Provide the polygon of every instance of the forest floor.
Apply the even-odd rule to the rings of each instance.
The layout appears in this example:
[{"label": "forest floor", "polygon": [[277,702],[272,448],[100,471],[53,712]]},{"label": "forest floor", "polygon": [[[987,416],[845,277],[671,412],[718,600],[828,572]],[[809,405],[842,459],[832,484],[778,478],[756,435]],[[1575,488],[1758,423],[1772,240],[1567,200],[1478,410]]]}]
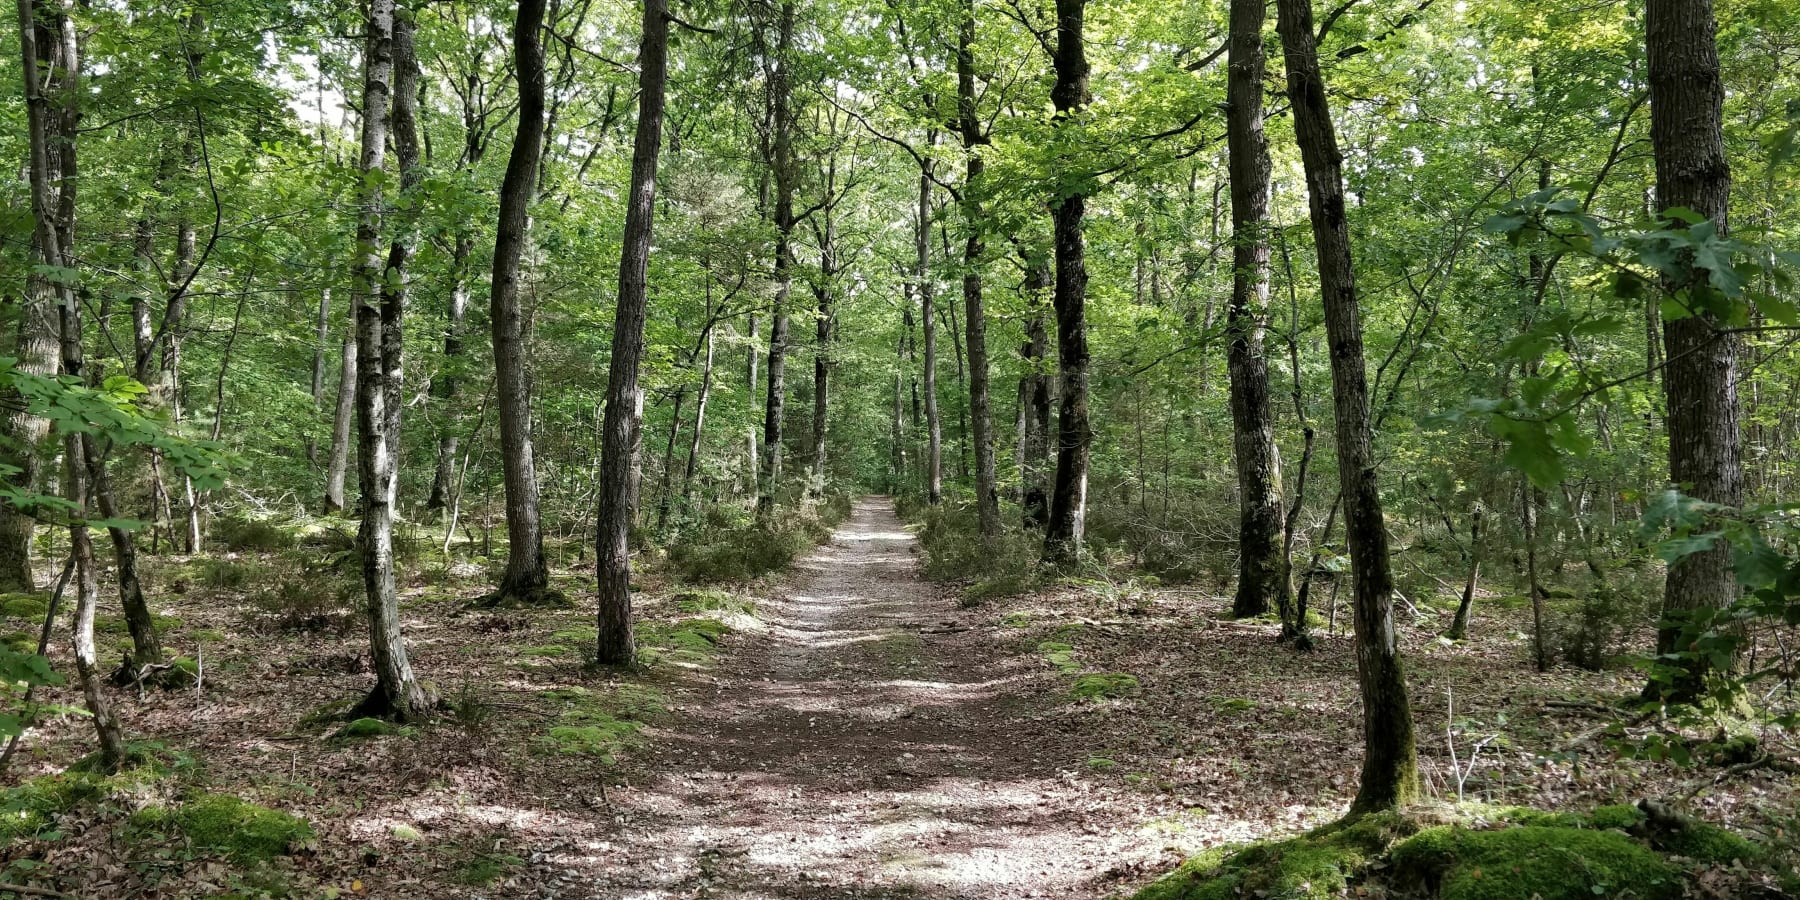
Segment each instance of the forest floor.
[{"label": "forest floor", "polygon": [[[115,694],[126,729],[174,766],[168,775],[71,810],[6,848],[0,878],[89,897],[330,896],[671,900],[1100,898],[1125,894],[1199,849],[1296,831],[1337,817],[1353,795],[1360,752],[1350,640],[1325,628],[1316,652],[1301,655],[1273,643],[1273,624],[1225,620],[1229,599],[1207,591],[1088,581],[968,608],[955,590],[920,579],[918,545],[885,498],[864,498],[831,540],[781,578],[727,593],[682,591],[646,573],[640,596],[646,670],[627,676],[592,674],[579,657],[592,636],[591,611],[478,612],[465,607],[486,581],[473,566],[414,578],[402,607],[415,667],[457,705],[444,722],[382,734],[349,735],[315,715],[369,687],[359,626],[303,633],[272,627],[248,586],[194,574],[191,563],[150,573],[173,651],[205,647],[202,688]],[[1480,605],[1469,643],[1437,642],[1447,612],[1426,606],[1403,620],[1423,769],[1435,795],[1455,799],[1446,707],[1453,698],[1458,751],[1469,799],[1570,810],[1690,791],[1703,816],[1744,830],[1774,832],[1800,803],[1797,779],[1759,770],[1713,786],[1717,772],[1621,760],[1597,743],[1605,702],[1634,689],[1633,672],[1531,671],[1518,609]],[[242,798],[303,817],[316,833],[269,862],[250,862],[144,816],[142,809],[192,803],[200,790]],[[34,730],[8,780],[59,771],[92,745],[86,721],[66,714]],[[591,597],[589,576],[559,576],[572,597]]]}]

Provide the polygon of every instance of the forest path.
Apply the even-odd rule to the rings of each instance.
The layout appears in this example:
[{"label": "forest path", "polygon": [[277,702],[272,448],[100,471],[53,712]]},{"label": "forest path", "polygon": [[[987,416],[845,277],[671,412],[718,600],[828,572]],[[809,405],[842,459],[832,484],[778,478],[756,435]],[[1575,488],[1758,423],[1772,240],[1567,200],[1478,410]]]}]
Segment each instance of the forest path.
[{"label": "forest path", "polygon": [[696,693],[628,775],[629,787],[611,791],[612,833],[590,860],[605,872],[594,896],[613,898],[968,898],[1101,896],[1111,848],[1090,818],[1098,806],[1073,769],[1083,763],[1051,736],[1025,685],[1043,672],[1035,657],[1001,649],[993,628],[971,627],[956,602],[919,579],[917,547],[886,497],[863,498],[833,538],[795,568],[782,592],[758,608],[770,631],[738,636],[712,677],[711,690]]}]

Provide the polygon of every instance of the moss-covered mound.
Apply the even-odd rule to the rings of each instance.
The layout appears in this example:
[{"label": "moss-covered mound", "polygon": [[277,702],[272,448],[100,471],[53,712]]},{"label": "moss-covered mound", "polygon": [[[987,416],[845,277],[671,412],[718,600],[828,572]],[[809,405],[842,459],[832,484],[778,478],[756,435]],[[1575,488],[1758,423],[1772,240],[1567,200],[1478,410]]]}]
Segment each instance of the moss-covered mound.
[{"label": "moss-covered mound", "polygon": [[292,852],[314,838],[314,831],[306,821],[290,814],[248,802],[231,795],[206,793],[194,796],[175,806],[146,808],[133,816],[130,823],[139,838],[159,833],[183,837],[198,849],[222,854],[239,863],[261,862]]},{"label": "moss-covered mound", "polygon": [[1135,895],[1135,900],[1225,900],[1242,897],[1289,898],[1328,898],[1342,895],[1395,841],[1414,832],[1417,826],[1398,814],[1382,813],[1324,827],[1291,839],[1253,844],[1233,852],[1215,851],[1196,857]]},{"label": "moss-covered mound", "polygon": [[1544,900],[1581,900],[1610,897],[1655,900],[1682,897],[1690,863],[1722,865],[1759,856],[1756,845],[1727,830],[1681,816],[1654,802],[1635,806],[1604,806],[1587,815],[1516,808],[1436,808],[1377,814],[1326,826],[1298,837],[1212,851],[1194,858],[1137,894],[1134,900],[1219,900],[1242,897],[1300,900],[1341,896],[1358,885],[1406,895],[1453,900],[1505,900],[1534,897]]},{"label": "moss-covered mound", "polygon": [[1618,831],[1546,826],[1520,826],[1480,832],[1454,825],[1427,829],[1395,845],[1390,858],[1396,879],[1424,887],[1433,896],[1448,900],[1504,900],[1535,896],[1544,900],[1583,900],[1594,897],[1673,898],[1682,896],[1681,871],[1641,843]]}]

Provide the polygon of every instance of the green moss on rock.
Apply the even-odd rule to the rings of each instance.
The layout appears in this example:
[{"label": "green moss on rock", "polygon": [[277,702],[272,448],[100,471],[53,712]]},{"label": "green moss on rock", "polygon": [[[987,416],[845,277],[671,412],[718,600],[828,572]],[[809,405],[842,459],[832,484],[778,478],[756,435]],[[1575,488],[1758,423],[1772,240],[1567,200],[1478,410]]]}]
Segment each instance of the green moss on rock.
[{"label": "green moss on rock", "polygon": [[131,824],[140,836],[149,832],[165,832],[184,838],[196,848],[221,854],[241,863],[263,862],[291,852],[314,838],[314,831],[306,821],[293,815],[246,801],[231,795],[206,793],[197,795],[175,806],[146,808],[132,817]]},{"label": "green moss on rock", "polygon": [[1071,690],[1076,699],[1091,700],[1114,699],[1132,695],[1138,692],[1140,686],[1137,677],[1127,673],[1098,673],[1079,676],[1075,679]]},{"label": "green moss on rock", "polygon": [[1681,872],[1644,846],[1618,831],[1529,825],[1490,831],[1475,831],[1457,826],[1442,826],[1422,831],[1393,847],[1390,861],[1399,881],[1420,885],[1442,900],[1506,900],[1535,896],[1544,900],[1586,900],[1593,897],[1674,898],[1682,896]]},{"label": "green moss on rock", "polygon": [[365,717],[350,721],[333,736],[338,739],[352,740],[404,734],[409,733],[409,729],[381,719]]}]

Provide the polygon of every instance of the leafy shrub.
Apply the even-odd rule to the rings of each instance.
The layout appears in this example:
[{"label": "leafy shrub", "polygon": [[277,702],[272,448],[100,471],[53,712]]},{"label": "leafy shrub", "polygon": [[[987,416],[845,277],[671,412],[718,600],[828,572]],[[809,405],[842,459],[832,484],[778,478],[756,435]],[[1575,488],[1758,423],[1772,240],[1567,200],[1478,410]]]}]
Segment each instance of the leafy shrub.
[{"label": "leafy shrub", "polygon": [[734,583],[748,581],[786,568],[802,555],[810,551],[819,538],[817,521],[797,512],[766,527],[745,520],[741,525],[736,516],[709,513],[708,524],[693,535],[685,537],[670,547],[669,559],[678,576],[689,583]]},{"label": "leafy shrub", "polygon": [[292,530],[268,519],[259,519],[242,516],[227,516],[215,520],[212,527],[213,537],[228,550],[235,552],[265,552],[286,549],[296,544],[296,536]]},{"label": "leafy shrub", "polygon": [[250,598],[261,619],[275,629],[283,631],[346,634],[360,621],[364,603],[361,580],[319,572],[287,572]]},{"label": "leafy shrub", "polygon": [[250,561],[210,557],[203,557],[195,562],[195,580],[202,586],[215,591],[232,591],[241,589],[254,580],[261,568]]}]

